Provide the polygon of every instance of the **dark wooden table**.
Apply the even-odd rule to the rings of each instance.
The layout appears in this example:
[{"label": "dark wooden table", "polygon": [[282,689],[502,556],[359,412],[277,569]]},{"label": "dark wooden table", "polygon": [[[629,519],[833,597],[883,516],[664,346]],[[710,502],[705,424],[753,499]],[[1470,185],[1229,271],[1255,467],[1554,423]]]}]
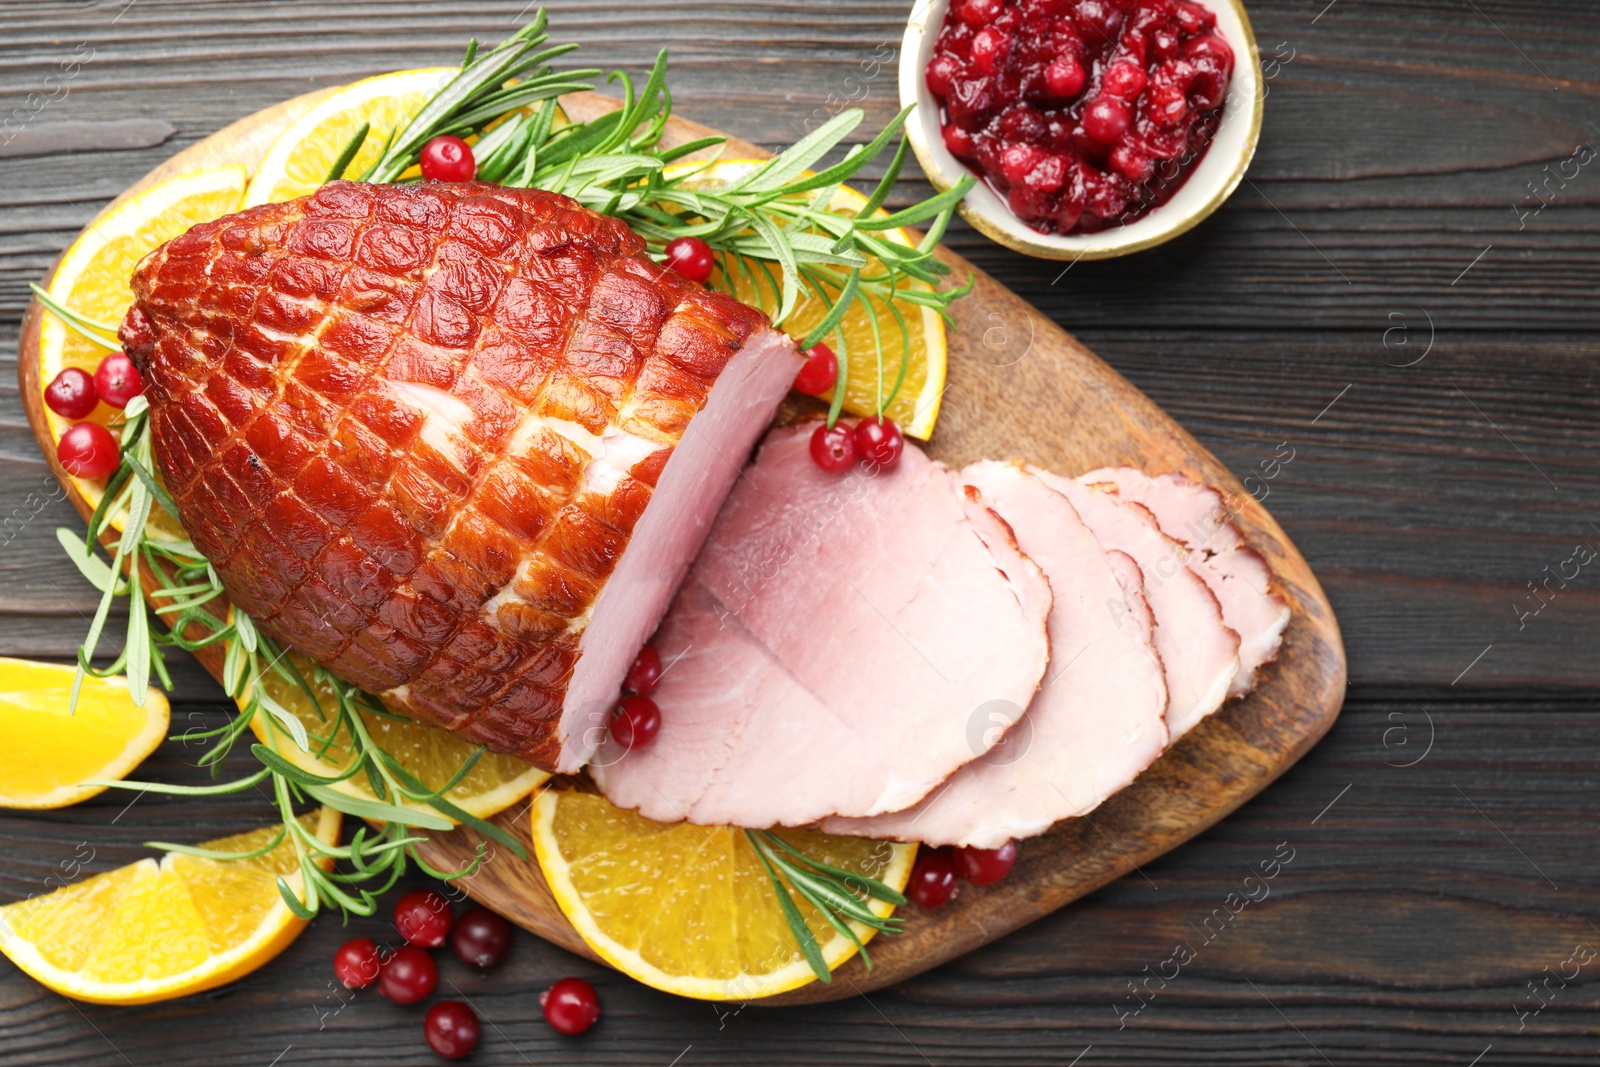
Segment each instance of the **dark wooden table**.
[{"label": "dark wooden table", "polygon": [[[949,242],[1093,346],[1258,489],[1321,576],[1345,629],[1352,683],[1342,720],[1304,762],[1214,830],[1056,916],[896,989],[823,1007],[731,1010],[660,995],[523,935],[503,969],[485,978],[445,963],[441,991],[470,998],[487,1021],[476,1063],[811,1064],[1588,1064],[1600,1060],[1600,564],[1552,579],[1582,542],[1600,548],[1600,292],[1600,17],[1592,2],[1264,0],[1251,6],[1271,88],[1260,151],[1243,188],[1207,224],[1165,247],[1118,262],[1062,268],[1012,255],[958,226]],[[26,288],[101,205],[166,156],[241,116],[304,90],[400,68],[451,62],[469,35],[492,41],[513,28],[522,2],[5,0],[0,15],[0,507],[0,653],[67,660],[79,642],[94,600],[56,545],[52,527],[78,523],[57,495],[22,418],[12,363]],[[332,988],[330,953],[346,936],[385,936],[385,922],[322,919],[276,962],[235,986],[178,1002],[125,1010],[70,1003],[0,962],[0,1064],[216,1065],[430,1063],[418,1012]],[[582,41],[587,63],[640,71],[667,44],[681,113],[777,148],[848,98],[882,122],[897,107],[892,67],[862,83],[859,65],[896,47],[909,0],[568,2],[552,4],[556,36]],[[0,900],[31,895],[62,862],[91,853],[94,872],[139,858],[145,839],[198,840],[262,822],[267,811],[250,798],[211,804],[111,796],[56,813],[0,815]],[[561,1039],[539,1019],[537,992],[572,972],[598,985],[607,1014],[587,1037]],[[175,729],[217,724],[228,712],[211,680],[186,662],[174,706]],[[1267,898],[1207,924],[1261,860],[1293,851]],[[143,769],[147,777],[193,780],[192,754],[170,742]],[[1169,957],[1181,941],[1195,957],[1174,976]]]}]

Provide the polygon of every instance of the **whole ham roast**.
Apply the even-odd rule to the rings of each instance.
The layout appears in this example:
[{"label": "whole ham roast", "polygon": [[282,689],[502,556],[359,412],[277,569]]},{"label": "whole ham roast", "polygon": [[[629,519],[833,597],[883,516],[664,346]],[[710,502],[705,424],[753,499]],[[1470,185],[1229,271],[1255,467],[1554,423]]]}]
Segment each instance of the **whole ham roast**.
[{"label": "whole ham roast", "polygon": [[660,620],[733,481],[793,380],[801,358],[760,312],[656,265],[628,227],[556,194],[473,183],[384,186],[334,182],[307,199],[253,208],[195,228],[145,258],[132,279],[136,299],[120,334],[145,378],[155,452],[183,525],[224,582],[229,598],[267,634],[414,716],[554,770],[575,771],[595,749],[629,663]]}]

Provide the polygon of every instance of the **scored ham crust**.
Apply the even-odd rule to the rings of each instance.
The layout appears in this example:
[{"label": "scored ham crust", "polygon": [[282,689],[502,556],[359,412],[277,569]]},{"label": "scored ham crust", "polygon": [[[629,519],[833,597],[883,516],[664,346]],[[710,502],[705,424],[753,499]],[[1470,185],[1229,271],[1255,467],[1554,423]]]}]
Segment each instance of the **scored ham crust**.
[{"label": "scored ham crust", "polygon": [[594,748],[627,666],[662,614],[749,450],[790,385],[800,359],[760,312],[654,264],[629,228],[555,194],[475,183],[378,186],[334,181],[309,198],[254,208],[192,229],[148,256],[137,268],[122,341],[145,377],[155,454],[186,531],[220,576],[231,600],[267,634],[416,717],[551,769],[576,770]]}]

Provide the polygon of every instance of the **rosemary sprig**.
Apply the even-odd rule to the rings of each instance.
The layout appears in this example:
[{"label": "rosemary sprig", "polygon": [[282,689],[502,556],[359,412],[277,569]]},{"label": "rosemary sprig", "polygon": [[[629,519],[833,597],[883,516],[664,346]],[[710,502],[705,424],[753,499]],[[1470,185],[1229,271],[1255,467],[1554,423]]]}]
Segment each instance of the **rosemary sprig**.
[{"label": "rosemary sprig", "polygon": [[902,932],[903,918],[879,916],[869,908],[868,901],[874,899],[898,906],[906,904],[906,897],[879,880],[812,859],[769,830],[745,830],[745,834],[772,883],[773,890],[799,948],[818,979],[826,985],[832,977],[812,932],[801,915],[790,890],[798,894],[829,922],[834,929],[854,943],[869,971],[872,966],[871,958],[852,922],[886,935]]},{"label": "rosemary sprig", "polygon": [[546,11],[541,7],[530,22],[491,50],[480,55],[476,40],[470,41],[460,74],[430,99],[389,144],[364,179],[376,182],[393,182],[419,162],[422,147],[435,136],[448,135],[463,137],[478,135],[522,109],[564,94],[594,88],[586,79],[602,74],[598,69],[555,72],[549,62],[580,47],[575,43],[543,48],[548,39]]}]

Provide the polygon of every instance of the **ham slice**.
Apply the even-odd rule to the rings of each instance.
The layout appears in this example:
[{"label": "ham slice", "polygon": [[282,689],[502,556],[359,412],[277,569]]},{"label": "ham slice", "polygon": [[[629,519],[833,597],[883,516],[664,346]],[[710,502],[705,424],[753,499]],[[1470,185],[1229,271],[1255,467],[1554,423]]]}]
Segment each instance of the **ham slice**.
[{"label": "ham slice", "polygon": [[631,753],[607,738],[590,769],[609,800],[657,820],[756,827],[811,824],[830,815],[867,816],[908,808],[998,741],[1003,730],[988,728],[985,709],[1028,706],[1051,660],[1046,625],[1052,598],[1046,577],[1017,547],[1010,530],[954,475],[909,444],[895,470],[874,476],[858,468],[840,475],[822,471],[809,456],[814,423],[774,430],[731,494],[654,642],[666,666],[654,696],[663,724],[652,744]]},{"label": "ham slice", "polygon": [[1047,574],[1055,598],[1048,625],[1053,655],[1048,679],[1003,743],[959,769],[945,785],[910,810],[864,819],[828,818],[822,828],[835,833],[993,848],[1010,839],[1037,835],[1060,819],[1084,815],[1126,785],[1159,756],[1169,740],[1165,717],[1167,690],[1162,665],[1152,646],[1154,621],[1143,597],[1141,572],[1131,557],[1119,551],[1105,551],[1069,501],[1034,475],[1012,464],[984,462],[967,467],[961,475],[1014,530],[1019,545]]},{"label": "ham slice", "polygon": [[1034,471],[1047,485],[1065,495],[1091,530],[1103,550],[1123,552],[1137,564],[1143,577],[1143,593],[1156,620],[1154,643],[1164,667],[1168,691],[1167,727],[1174,740],[1221,706],[1239,667],[1239,636],[1225,624],[1218,599],[1185,562],[1186,548],[1161,532],[1154,515],[1142,505],[1121,499],[1110,486],[1088,484],[1043,471]]},{"label": "ham slice", "polygon": [[1239,697],[1252,690],[1260,667],[1276,658],[1290,614],[1289,608],[1274,589],[1272,575],[1263,557],[1245,543],[1218,491],[1174,473],[1152,478],[1133,468],[1106,468],[1082,476],[1084,482],[1112,484],[1122,498],[1143,505],[1153,513],[1163,533],[1183,543],[1190,550],[1186,561],[1219,600],[1225,622],[1240,635],[1240,666],[1230,686],[1229,697]]}]

